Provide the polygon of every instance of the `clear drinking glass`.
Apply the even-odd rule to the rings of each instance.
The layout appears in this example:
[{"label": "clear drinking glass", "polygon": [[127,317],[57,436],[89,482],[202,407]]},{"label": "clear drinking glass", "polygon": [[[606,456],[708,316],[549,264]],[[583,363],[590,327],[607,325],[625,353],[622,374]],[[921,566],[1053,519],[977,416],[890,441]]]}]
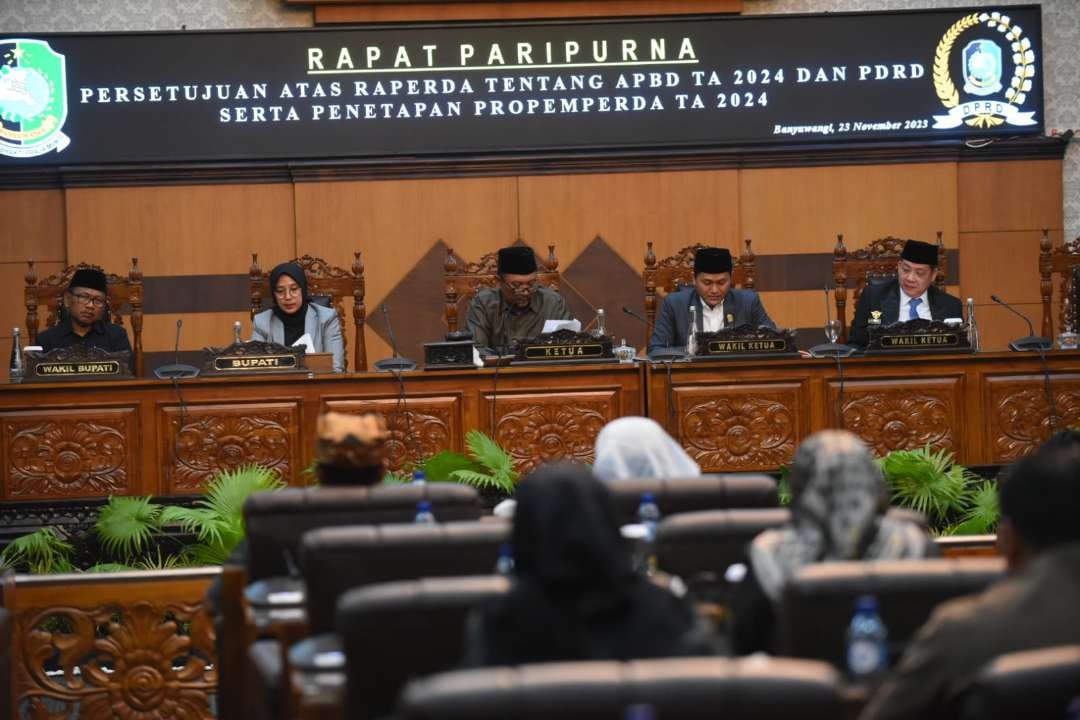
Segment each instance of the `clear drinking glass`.
[{"label": "clear drinking glass", "polygon": [[825,337],[829,343],[835,343],[839,336],[840,328],[840,324],[838,320],[830,319],[825,323],[824,327]]}]

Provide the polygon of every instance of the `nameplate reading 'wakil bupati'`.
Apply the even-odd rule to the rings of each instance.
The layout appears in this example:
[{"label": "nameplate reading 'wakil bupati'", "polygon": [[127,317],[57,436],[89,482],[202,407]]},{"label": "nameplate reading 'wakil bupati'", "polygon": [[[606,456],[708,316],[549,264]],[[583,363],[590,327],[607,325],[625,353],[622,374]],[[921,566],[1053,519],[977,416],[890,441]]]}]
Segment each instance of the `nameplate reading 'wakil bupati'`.
[{"label": "nameplate reading 'wakil bupati'", "polygon": [[761,354],[774,355],[794,354],[798,352],[794,340],[794,331],[790,330],[777,331],[766,327],[755,328],[748,325],[743,325],[714,332],[699,333],[697,356],[757,355]]},{"label": "nameplate reading 'wakil bupati'", "polygon": [[131,379],[132,375],[129,367],[130,353],[125,351],[113,353],[93,346],[78,345],[65,348],[58,348],[48,352],[27,352],[24,382],[45,382],[66,380]]},{"label": "nameplate reading 'wakil bupati'", "polygon": [[890,325],[884,328],[868,326],[869,342],[867,352],[917,352],[969,350],[970,346],[967,331],[967,325],[946,325],[944,322],[920,319]]},{"label": "nameplate reading 'wakil bupati'", "polygon": [[236,343],[225,348],[206,348],[203,374],[215,375],[254,373],[295,372],[305,370],[304,359],[305,347],[288,347],[275,343],[251,341],[253,342]]},{"label": "nameplate reading 'wakil bupati'", "polygon": [[611,337],[596,337],[588,333],[580,333],[564,329],[546,335],[518,341],[515,362],[530,361],[557,361],[614,359]]}]

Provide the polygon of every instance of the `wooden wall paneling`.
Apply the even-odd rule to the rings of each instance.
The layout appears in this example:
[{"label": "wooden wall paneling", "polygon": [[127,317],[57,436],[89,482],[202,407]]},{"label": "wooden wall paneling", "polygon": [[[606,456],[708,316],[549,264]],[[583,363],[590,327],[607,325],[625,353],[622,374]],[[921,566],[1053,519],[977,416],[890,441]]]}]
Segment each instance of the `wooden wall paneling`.
[{"label": "wooden wall paneling", "polygon": [[443,450],[462,451],[464,433],[473,426],[466,427],[462,393],[452,395],[428,397],[409,396],[403,401],[396,397],[353,399],[334,398],[325,400],[324,411],[357,414],[379,412],[385,417],[391,437],[387,444],[386,467],[389,471],[404,472]]},{"label": "wooden wall paneling", "polygon": [[[1041,375],[1027,373],[1023,374],[997,374],[984,377],[982,390],[986,411],[986,417],[983,424],[990,463],[1011,463],[1031,453],[1051,435],[1052,429],[1049,420],[1049,409]],[[1051,377],[1051,386],[1059,420],[1058,429],[1080,426],[1080,375],[1073,373],[1054,373]]]},{"label": "wooden wall paneling", "polygon": [[207,483],[221,472],[235,470],[245,465],[254,464],[277,471],[284,480],[292,485],[302,468],[300,398],[281,398],[282,402],[191,403],[184,405],[158,402],[157,409],[161,416],[156,423],[159,430],[159,450],[163,471],[161,475],[165,485],[157,491],[166,494],[194,494],[202,491]]},{"label": "wooden wall paneling", "polygon": [[960,232],[995,232],[1017,230],[1034,230],[1045,228],[1060,230],[1063,226],[1063,189],[1061,160],[1027,160],[960,163],[958,177],[958,196],[959,228]]},{"label": "wooden wall paneling", "polygon": [[952,377],[909,379],[901,376],[845,381],[842,409],[839,405],[839,381],[829,381],[826,396],[833,426],[840,427],[836,413],[839,408],[844,418],[843,426],[864,440],[877,457],[894,450],[910,450],[924,447],[928,444],[935,449],[943,448],[957,453],[960,462],[970,462],[963,447],[965,414],[964,393],[964,376],[960,374]]},{"label": "wooden wall paneling", "polygon": [[[296,256],[292,188],[289,184],[92,188],[71,189],[67,193],[68,232],[67,251],[71,260],[93,262],[120,274],[128,269],[132,257],[138,257],[145,283],[155,277],[189,275],[247,275],[251,261],[251,252],[258,251],[261,261],[269,265]],[[181,349],[194,350],[231,338],[231,322],[223,328],[196,319],[200,313],[186,313]],[[144,349],[149,352],[173,349],[175,322],[168,333],[149,330],[161,324],[153,314],[146,315]],[[207,307],[206,312],[222,309]]]},{"label": "wooden wall paneling", "polygon": [[790,462],[800,442],[809,431],[810,423],[808,381],[794,382],[789,381],[680,386],[674,389],[675,412],[678,424],[676,437],[705,472],[730,472],[771,470]]},{"label": "wooden wall paneling", "polygon": [[335,2],[315,5],[315,24],[446,20],[616,16],[703,13],[737,13],[742,11],[743,0],[519,0],[512,2],[497,0],[470,2],[378,2]]},{"label": "wooden wall paneling", "polygon": [[863,247],[874,239],[889,235],[934,241],[938,230],[943,231],[946,248],[958,248],[956,215],[956,163],[922,163],[912,164],[763,169],[740,170],[740,235],[754,238],[756,250],[760,238],[760,253],[812,253],[833,252],[837,233],[842,233],[849,250]]},{"label": "wooden wall paneling", "polygon": [[361,248],[365,267],[367,318],[366,341],[369,362],[390,355],[389,344],[371,329],[383,325],[378,305],[400,285],[404,302],[390,308],[400,344],[410,322],[423,325],[425,340],[435,340],[442,336],[442,254],[421,277],[411,271],[434,250],[440,238],[467,260],[477,260],[483,254],[513,242],[518,236],[516,179],[498,178],[444,179],[297,184],[296,191],[297,245],[300,252],[323,253],[327,260],[351,264],[353,248]]},{"label": "wooden wall paneling", "polygon": [[648,173],[624,173],[520,177],[520,216],[522,237],[535,246],[556,245],[563,270],[598,235],[602,236],[639,275],[643,268],[647,241],[653,241],[655,254],[662,258],[697,242],[726,246],[736,252],[740,248],[737,170]]},{"label": "wooden wall paneling", "polygon": [[137,406],[103,406],[73,408],[38,406],[34,409],[10,411],[0,414],[0,442],[3,448],[5,486],[2,490],[2,498],[25,500],[64,497],[84,497],[137,494],[140,490],[140,463],[143,447]]},{"label": "wooden wall paneling", "polygon": [[0,262],[24,262],[30,258],[40,261],[64,262],[65,258],[64,230],[65,226],[63,190],[25,190],[4,192],[0,196],[0,215],[4,219],[0,224]]}]

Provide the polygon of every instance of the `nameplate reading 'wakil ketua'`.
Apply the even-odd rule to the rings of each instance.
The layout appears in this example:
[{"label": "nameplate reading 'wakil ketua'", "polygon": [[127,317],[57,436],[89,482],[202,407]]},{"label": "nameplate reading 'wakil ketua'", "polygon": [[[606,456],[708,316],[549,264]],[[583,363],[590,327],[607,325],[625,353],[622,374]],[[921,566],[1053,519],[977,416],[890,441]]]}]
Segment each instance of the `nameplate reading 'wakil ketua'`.
[{"label": "nameplate reading 'wakil ketua'", "polygon": [[698,346],[696,356],[716,357],[758,355],[780,356],[797,354],[793,330],[776,330],[766,327],[753,327],[749,325],[741,325],[736,327],[715,332],[703,332],[697,335]]},{"label": "nameplate reading 'wakil ketua'", "polygon": [[600,361],[614,358],[611,338],[606,336],[596,337],[588,333],[576,332],[567,329],[563,329],[552,333],[528,339],[518,340],[514,362],[547,362],[595,360]]},{"label": "nameplate reading 'wakil ketua'", "polygon": [[911,353],[971,351],[967,324],[947,325],[940,321],[917,319],[884,327],[868,326],[869,343],[866,352]]},{"label": "nameplate reading 'wakil ketua'", "polygon": [[84,345],[75,345],[64,348],[58,348],[48,352],[27,352],[24,382],[40,382],[115,379],[131,379],[133,376],[130,370],[130,353],[126,351],[110,352],[97,347]]},{"label": "nameplate reading 'wakil ketua'", "polygon": [[224,348],[208,348],[204,349],[205,359],[202,373],[209,375],[231,375],[249,373],[267,373],[298,372],[306,370],[304,347],[288,347],[275,343],[253,341],[237,343]]}]

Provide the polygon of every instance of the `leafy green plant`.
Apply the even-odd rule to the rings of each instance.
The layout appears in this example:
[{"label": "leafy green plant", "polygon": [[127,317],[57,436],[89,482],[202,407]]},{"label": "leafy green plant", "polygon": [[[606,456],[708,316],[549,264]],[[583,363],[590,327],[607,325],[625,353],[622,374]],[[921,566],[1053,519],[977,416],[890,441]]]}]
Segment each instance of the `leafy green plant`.
[{"label": "leafy green plant", "polygon": [[257,465],[247,465],[232,471],[223,471],[208,484],[204,497],[195,503],[194,507],[169,507],[162,510],[161,517],[162,524],[176,524],[195,535],[198,542],[186,550],[190,561],[198,565],[223,563],[244,536],[242,509],[247,498],[254,493],[282,488],[284,484],[276,472]]},{"label": "leafy green plant", "polygon": [[922,449],[893,451],[878,461],[891,491],[893,503],[921,512],[937,525],[945,524],[952,513],[961,512],[967,510],[968,484],[978,479],[975,475],[962,466],[954,463],[954,456],[945,449],[934,451],[928,446]]},{"label": "leafy green plant", "polygon": [[4,568],[25,569],[32,573],[40,574],[70,572],[74,570],[71,560],[73,553],[73,546],[53,527],[42,527],[34,532],[17,538],[8,545],[0,556],[0,563]]},{"label": "leafy green plant", "polygon": [[991,481],[985,481],[973,489],[970,495],[968,506],[960,522],[945,529],[942,534],[949,535],[981,535],[995,532],[1000,513],[997,489],[995,483]]},{"label": "leafy green plant", "polygon": [[[482,489],[487,488],[498,490],[506,494],[513,494],[520,474],[514,468],[512,456],[487,435],[479,430],[471,430],[466,434],[465,441],[468,457],[455,458],[453,464],[450,457],[440,457],[446,454],[442,453],[431,460],[439,459],[439,467],[433,469],[445,474],[446,479]],[[428,477],[440,477],[435,474]],[[427,475],[427,464],[424,471]]]},{"label": "leafy green plant", "polygon": [[147,550],[154,542],[161,529],[161,519],[162,507],[152,502],[150,497],[111,496],[99,512],[98,518],[95,524],[95,530],[103,548],[114,556],[125,559],[123,564],[129,564],[132,557]]},{"label": "leafy green plant", "polygon": [[789,476],[790,476],[790,467],[786,464],[780,466],[779,471],[780,476],[778,482],[778,501],[781,506],[789,506],[792,501]]}]

